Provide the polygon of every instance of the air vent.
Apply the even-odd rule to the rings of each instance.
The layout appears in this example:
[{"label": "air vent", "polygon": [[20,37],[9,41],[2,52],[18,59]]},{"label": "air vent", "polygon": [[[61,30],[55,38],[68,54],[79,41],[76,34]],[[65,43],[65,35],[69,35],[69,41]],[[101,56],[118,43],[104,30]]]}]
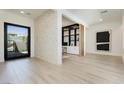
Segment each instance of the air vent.
[{"label": "air vent", "polygon": [[26,15],[30,15],[32,14],[28,12],[27,14],[26,12]]},{"label": "air vent", "polygon": [[100,12],[102,13],[101,14],[107,13],[109,11],[105,10]]}]

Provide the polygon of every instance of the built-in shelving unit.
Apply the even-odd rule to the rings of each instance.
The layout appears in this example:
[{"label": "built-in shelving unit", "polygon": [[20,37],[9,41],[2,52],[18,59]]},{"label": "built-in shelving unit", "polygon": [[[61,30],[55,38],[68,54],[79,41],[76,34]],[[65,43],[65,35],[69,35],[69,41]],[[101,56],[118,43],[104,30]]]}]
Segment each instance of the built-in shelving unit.
[{"label": "built-in shelving unit", "polygon": [[63,27],[62,28],[62,45],[65,46],[79,46],[79,24],[74,24],[72,25],[67,26]]},{"label": "built-in shelving unit", "polygon": [[81,56],[85,55],[84,54],[84,26],[80,24],[75,24],[71,25],[62,27],[62,42],[63,50],[63,54],[66,53],[77,54]]}]

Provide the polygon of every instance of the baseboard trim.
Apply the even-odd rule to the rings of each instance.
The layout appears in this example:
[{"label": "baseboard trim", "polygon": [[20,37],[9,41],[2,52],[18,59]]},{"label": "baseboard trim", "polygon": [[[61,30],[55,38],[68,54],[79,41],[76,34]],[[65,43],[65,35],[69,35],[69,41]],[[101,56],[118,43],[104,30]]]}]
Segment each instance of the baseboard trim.
[{"label": "baseboard trim", "polygon": [[122,55],[111,53],[104,53],[92,52],[88,52],[85,54],[95,54],[104,55],[111,56],[115,56],[122,57]]}]

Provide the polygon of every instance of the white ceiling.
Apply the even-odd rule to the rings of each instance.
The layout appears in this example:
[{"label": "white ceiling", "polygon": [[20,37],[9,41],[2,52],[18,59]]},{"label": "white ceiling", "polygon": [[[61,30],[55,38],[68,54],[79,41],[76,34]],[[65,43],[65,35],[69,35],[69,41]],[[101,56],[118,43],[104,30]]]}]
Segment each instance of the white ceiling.
[{"label": "white ceiling", "polygon": [[[20,15],[29,17],[34,19],[38,17],[44,13],[46,11],[48,11],[48,9],[6,9],[8,10],[4,10],[6,11],[18,14]],[[22,11],[24,11],[24,14],[19,13]]]},{"label": "white ceiling", "polygon": [[[64,9],[67,11],[71,14],[75,16],[77,18],[83,22],[84,22],[88,25],[90,25],[95,24],[100,22],[99,19],[102,18],[104,23],[104,21],[120,20],[121,20],[122,14],[122,10],[120,9]],[[44,13],[45,12],[49,10],[50,9],[6,9],[8,10],[4,10],[6,11],[18,14],[24,16],[26,16],[34,19],[38,17]],[[20,11],[24,11],[26,13],[22,14],[20,13]],[[107,10],[107,11],[106,13],[102,13],[100,12],[104,11]]]},{"label": "white ceiling", "polygon": [[[67,11],[79,18],[79,19],[84,21],[87,25],[91,25],[94,24],[99,23],[101,18],[104,20],[102,21],[108,21],[117,20],[121,20],[122,16],[122,10],[121,9],[67,9]],[[103,13],[100,12],[106,11],[107,10],[107,12]]]}]

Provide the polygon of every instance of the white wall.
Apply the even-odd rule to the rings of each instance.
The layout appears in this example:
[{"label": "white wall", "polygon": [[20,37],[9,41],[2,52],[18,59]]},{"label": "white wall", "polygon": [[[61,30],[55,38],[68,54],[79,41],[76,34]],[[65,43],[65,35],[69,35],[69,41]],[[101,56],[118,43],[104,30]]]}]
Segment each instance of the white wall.
[{"label": "white wall", "polygon": [[35,56],[48,62],[56,64],[61,64],[62,60],[62,52],[61,37],[62,17],[60,12],[56,11],[48,10],[50,11],[48,11],[41,16],[36,20],[35,21],[36,24],[35,25],[36,30],[35,37]]},{"label": "white wall", "polygon": [[[122,56],[122,20],[117,20],[119,21],[108,22],[104,22],[90,26],[88,27],[90,28],[86,29],[86,52],[89,53],[93,53],[102,54],[109,55]],[[98,31],[102,31],[109,30],[112,29],[112,47],[111,52],[97,52],[96,49],[96,42],[95,44],[96,40],[96,32]]]},{"label": "white wall", "polygon": [[62,17],[62,26],[66,26],[71,25],[76,23],[63,16]]},{"label": "white wall", "polygon": [[4,62],[4,22],[6,22],[16,24],[27,26],[31,27],[31,57],[35,56],[34,55],[34,24],[33,20],[26,17],[25,17],[15,14],[8,12],[6,12],[2,10],[0,10],[0,62]]},{"label": "white wall", "polygon": [[123,59],[123,64],[124,62],[124,10],[123,12],[122,18],[123,28],[123,43],[122,41],[123,45],[123,49],[122,51]]}]

